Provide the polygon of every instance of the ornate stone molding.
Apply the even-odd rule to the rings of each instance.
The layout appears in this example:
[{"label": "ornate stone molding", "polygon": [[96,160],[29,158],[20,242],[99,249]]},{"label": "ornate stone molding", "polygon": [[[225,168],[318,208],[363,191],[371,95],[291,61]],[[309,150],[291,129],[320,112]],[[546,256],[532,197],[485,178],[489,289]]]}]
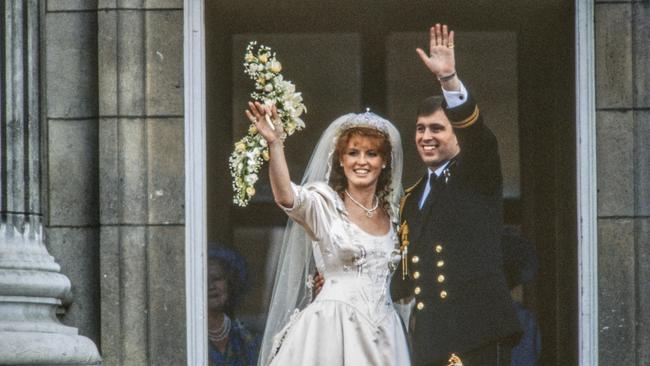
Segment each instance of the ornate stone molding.
[{"label": "ornate stone molding", "polygon": [[36,0],[3,2],[2,9],[4,42],[1,103],[2,107],[0,153],[2,164],[0,192],[0,364],[40,364],[95,365],[101,362],[96,346],[88,338],[78,335],[78,329],[61,324],[56,315],[56,309],[63,301],[70,300],[70,280],[60,272],[60,267],[46,249],[41,220],[41,133],[39,63],[39,26],[40,2]]}]

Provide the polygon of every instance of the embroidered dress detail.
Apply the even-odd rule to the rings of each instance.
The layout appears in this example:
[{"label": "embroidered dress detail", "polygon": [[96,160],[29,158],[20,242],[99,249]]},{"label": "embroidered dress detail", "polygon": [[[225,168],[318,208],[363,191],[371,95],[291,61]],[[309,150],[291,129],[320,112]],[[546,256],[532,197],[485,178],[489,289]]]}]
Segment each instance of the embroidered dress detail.
[{"label": "embroidered dress detail", "polygon": [[270,365],[410,365],[408,347],[400,318],[393,306],[389,289],[391,277],[401,261],[397,233],[392,224],[385,235],[371,235],[350,221],[340,196],[324,183],[314,183],[302,187],[294,186],[295,199],[301,204],[287,211],[290,217],[301,224],[311,236],[314,255],[318,270],[326,280],[320,292],[310,305],[300,312],[292,316],[290,322],[276,335]]}]

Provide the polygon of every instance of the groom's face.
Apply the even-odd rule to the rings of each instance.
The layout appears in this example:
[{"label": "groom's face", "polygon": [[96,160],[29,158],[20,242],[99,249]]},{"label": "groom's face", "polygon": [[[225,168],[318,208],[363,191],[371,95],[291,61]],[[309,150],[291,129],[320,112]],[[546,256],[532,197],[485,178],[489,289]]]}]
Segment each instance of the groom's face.
[{"label": "groom's face", "polygon": [[424,164],[433,169],[437,168],[458,154],[460,150],[457,139],[450,122],[441,108],[432,114],[427,116],[421,116],[417,118],[416,127],[415,141],[418,152]]}]

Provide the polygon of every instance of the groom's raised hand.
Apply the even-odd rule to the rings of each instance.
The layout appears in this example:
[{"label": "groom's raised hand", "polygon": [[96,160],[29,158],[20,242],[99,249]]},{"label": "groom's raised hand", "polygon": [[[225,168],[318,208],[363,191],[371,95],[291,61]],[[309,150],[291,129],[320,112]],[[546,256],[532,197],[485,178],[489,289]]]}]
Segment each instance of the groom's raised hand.
[{"label": "groom's raised hand", "polygon": [[445,90],[458,90],[460,87],[459,81],[456,75],[454,45],[454,31],[449,31],[447,25],[437,24],[430,28],[429,38],[429,51],[428,56],[421,48],[417,48],[416,51],[424,64],[437,78],[441,83]]}]

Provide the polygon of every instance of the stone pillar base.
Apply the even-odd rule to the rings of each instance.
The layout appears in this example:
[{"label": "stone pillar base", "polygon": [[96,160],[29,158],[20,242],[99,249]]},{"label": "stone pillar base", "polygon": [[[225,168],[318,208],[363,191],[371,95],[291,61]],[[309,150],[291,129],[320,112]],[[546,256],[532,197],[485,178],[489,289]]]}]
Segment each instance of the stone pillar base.
[{"label": "stone pillar base", "polygon": [[84,336],[66,334],[27,332],[0,332],[0,359],[4,364],[19,365],[101,365],[101,359],[93,342]]},{"label": "stone pillar base", "polygon": [[19,220],[13,220],[19,223],[18,227],[4,222],[0,222],[0,365],[101,365],[101,358],[94,343],[88,338],[78,335],[78,329],[60,323],[55,312],[64,299],[70,297],[70,280],[59,272],[59,266],[47,252],[43,241],[42,226],[37,222],[24,223]]}]

